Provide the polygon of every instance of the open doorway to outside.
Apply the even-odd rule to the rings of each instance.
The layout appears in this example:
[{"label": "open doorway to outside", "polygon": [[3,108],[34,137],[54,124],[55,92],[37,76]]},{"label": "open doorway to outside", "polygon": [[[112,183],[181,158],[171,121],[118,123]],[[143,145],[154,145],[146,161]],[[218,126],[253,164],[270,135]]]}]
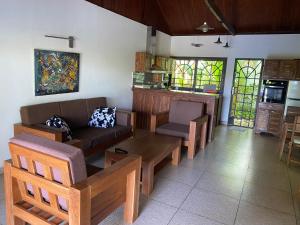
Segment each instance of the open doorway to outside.
[{"label": "open doorway to outside", "polygon": [[253,128],[254,126],[259,92],[261,80],[261,75],[263,63],[263,59],[236,59],[235,62],[234,76],[233,79],[231,102],[229,115],[228,124],[241,127]]}]

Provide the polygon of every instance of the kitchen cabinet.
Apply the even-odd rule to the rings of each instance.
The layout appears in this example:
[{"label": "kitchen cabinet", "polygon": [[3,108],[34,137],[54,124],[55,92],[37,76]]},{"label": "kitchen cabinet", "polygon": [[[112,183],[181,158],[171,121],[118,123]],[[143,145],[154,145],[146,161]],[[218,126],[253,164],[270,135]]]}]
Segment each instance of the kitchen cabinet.
[{"label": "kitchen cabinet", "polygon": [[293,80],[295,76],[296,68],[296,60],[280,60],[280,64],[278,77],[281,79],[286,80]]},{"label": "kitchen cabinet", "polygon": [[278,75],[280,66],[280,60],[278,60],[266,59],[264,63],[263,75],[263,79],[267,80],[270,79],[274,79],[276,77],[277,79]]},{"label": "kitchen cabinet", "polygon": [[161,56],[155,56],[155,65],[161,68],[161,70],[166,70],[167,72],[167,60],[169,60],[165,57]]},{"label": "kitchen cabinet", "polygon": [[144,52],[136,52],[135,63],[135,72],[145,72],[149,70],[154,62],[154,56],[151,54]]},{"label": "kitchen cabinet", "polygon": [[[263,79],[265,80],[269,79],[280,80],[294,80],[295,78],[297,64],[297,60],[289,60],[271,59],[266,59],[264,64],[263,75]],[[299,78],[300,80],[300,76],[299,74]]]},{"label": "kitchen cabinet", "polygon": [[280,136],[281,132],[281,127],[283,123],[284,106],[283,104],[271,103],[259,103],[256,116],[255,131],[257,133],[265,132],[266,133],[270,133],[276,136]]}]

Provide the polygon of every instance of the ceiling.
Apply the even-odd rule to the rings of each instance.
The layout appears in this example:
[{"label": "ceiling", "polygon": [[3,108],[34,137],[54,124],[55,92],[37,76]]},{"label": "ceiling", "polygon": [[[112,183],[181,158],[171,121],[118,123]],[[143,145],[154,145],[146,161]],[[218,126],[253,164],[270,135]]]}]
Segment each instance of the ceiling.
[{"label": "ceiling", "polygon": [[[228,34],[228,32],[211,12],[203,0],[86,0],[92,3],[126,17],[146,25],[151,26],[161,31],[173,36],[180,35]],[[228,23],[233,26],[237,34],[265,34],[288,33],[300,33],[300,0],[212,0]],[[205,20],[209,25],[215,29],[206,33],[194,29],[202,24]]]}]

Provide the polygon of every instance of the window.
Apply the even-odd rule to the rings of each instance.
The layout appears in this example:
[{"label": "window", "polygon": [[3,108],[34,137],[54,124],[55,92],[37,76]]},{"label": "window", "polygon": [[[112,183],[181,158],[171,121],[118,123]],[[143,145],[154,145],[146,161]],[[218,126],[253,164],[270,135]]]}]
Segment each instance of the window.
[{"label": "window", "polygon": [[181,90],[186,90],[203,91],[205,85],[216,85],[217,91],[222,91],[223,89],[225,71],[226,63],[226,58],[175,58],[175,70],[173,74],[173,88]]}]

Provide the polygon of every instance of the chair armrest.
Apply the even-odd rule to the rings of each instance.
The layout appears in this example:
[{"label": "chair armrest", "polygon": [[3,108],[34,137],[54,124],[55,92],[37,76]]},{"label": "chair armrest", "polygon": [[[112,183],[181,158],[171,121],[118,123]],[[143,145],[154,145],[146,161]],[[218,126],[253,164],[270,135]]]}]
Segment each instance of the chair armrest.
[{"label": "chair armrest", "polygon": [[[80,220],[84,225],[91,217],[91,203],[93,200],[101,201],[101,197],[106,197],[102,194],[114,189],[117,191],[125,190],[124,218],[126,223],[132,223],[138,216],[140,185],[141,166],[142,160],[140,156],[130,155],[129,156],[117,162],[111,166],[89,177],[85,180],[74,185],[70,188],[70,199],[69,203],[70,207],[69,212],[71,216],[69,223],[74,221],[72,220]],[[105,196],[111,200],[101,203],[104,208],[106,205],[112,210],[119,205],[114,206],[114,200],[114,196]],[[124,182],[121,186],[119,181],[123,180]],[[78,215],[83,215],[83,218],[78,218]],[[116,202],[121,200],[115,199]],[[80,222],[75,224],[81,224]]]},{"label": "chair armrest", "polygon": [[86,188],[88,185],[91,189],[91,198],[92,198],[109,188],[115,183],[115,181],[120,179],[120,177],[128,176],[131,172],[136,171],[140,171],[141,169],[141,163],[142,161],[141,156],[133,155],[129,155],[129,156],[115,163],[111,166],[89,177],[84,181],[76,184],[72,186],[74,188],[80,190]]},{"label": "chair armrest", "polygon": [[26,133],[34,135],[56,141],[61,142],[63,141],[63,133],[61,130],[49,127],[44,125],[24,125],[20,123],[18,124],[14,124],[14,135],[16,135],[22,133]]},{"label": "chair armrest", "polygon": [[189,139],[192,139],[196,137],[200,132],[200,127],[206,123],[208,122],[208,115],[205,115],[198,117],[190,121],[189,130]]},{"label": "chair armrest", "polygon": [[154,114],[151,115],[150,124],[150,130],[151,132],[155,132],[156,128],[161,125],[167,123],[168,123],[169,119],[169,111],[164,111],[166,112],[162,112]]},{"label": "chair armrest", "polygon": [[208,115],[205,115],[198,117],[190,122],[194,122],[200,125],[204,124],[204,123],[208,122]]},{"label": "chair armrest", "polygon": [[125,126],[127,127],[131,127],[132,129],[133,134],[136,128],[136,113],[131,111],[119,109],[116,112],[116,121],[117,125]]}]

